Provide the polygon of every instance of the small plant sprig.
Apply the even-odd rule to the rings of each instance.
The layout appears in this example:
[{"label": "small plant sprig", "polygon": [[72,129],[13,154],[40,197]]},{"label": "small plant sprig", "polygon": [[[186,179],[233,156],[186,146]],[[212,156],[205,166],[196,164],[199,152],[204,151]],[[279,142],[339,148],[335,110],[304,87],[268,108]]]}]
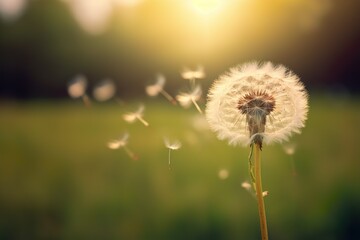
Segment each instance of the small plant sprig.
[{"label": "small plant sprig", "polygon": [[[250,152],[248,161],[249,167],[249,174],[256,196],[260,221],[260,225],[262,240],[268,240],[268,234],[264,198],[268,193],[267,191],[263,192],[262,188],[261,169],[261,151],[264,143],[281,142],[287,140],[294,133],[300,133],[300,129],[304,127],[308,111],[308,96],[304,87],[297,76],[281,65],[276,66],[269,62],[262,64],[253,62],[233,68],[226,74],[220,77],[213,85],[209,92],[206,110],[206,117],[212,130],[216,132],[219,139],[223,140],[227,139],[230,145],[250,145]],[[242,184],[242,186],[248,190],[251,188],[251,184]]]}]

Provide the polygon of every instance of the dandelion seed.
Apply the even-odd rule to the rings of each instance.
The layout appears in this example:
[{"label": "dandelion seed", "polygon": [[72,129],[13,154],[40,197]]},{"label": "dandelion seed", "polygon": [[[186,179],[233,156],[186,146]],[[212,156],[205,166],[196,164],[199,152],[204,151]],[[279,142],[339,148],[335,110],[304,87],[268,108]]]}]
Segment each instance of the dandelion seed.
[{"label": "dandelion seed", "polygon": [[220,171],[219,169],[218,176],[221,180],[224,180],[228,178],[229,176],[229,171],[226,169],[221,169]]},{"label": "dandelion seed", "polygon": [[127,147],[129,135],[130,134],[126,133],[117,139],[112,140],[107,143],[108,148],[113,150],[117,149],[122,148],[131,159],[136,160],[139,158]]},{"label": "dandelion seed", "polygon": [[68,92],[71,98],[78,98],[83,96],[85,93],[87,85],[87,80],[85,76],[83,75],[78,75],[68,83]]},{"label": "dandelion seed", "polygon": [[195,80],[197,79],[201,79],[205,77],[205,72],[203,66],[199,65],[196,70],[192,70],[186,67],[184,67],[184,68],[180,73],[183,79],[188,80],[190,81],[191,87],[194,87],[195,85]]},{"label": "dandelion seed", "polygon": [[98,101],[103,102],[108,100],[112,98],[115,94],[116,90],[114,82],[110,79],[106,79],[102,81],[94,88],[93,93],[94,98]]},{"label": "dandelion seed", "polygon": [[149,124],[148,122],[144,120],[143,115],[144,109],[145,109],[144,105],[140,105],[136,112],[130,112],[126,114],[123,115],[123,119],[128,122],[131,123],[136,122],[134,121],[138,120],[143,124],[146,126],[149,126]]},{"label": "dandelion seed", "polygon": [[234,67],[226,74],[220,77],[213,85],[208,94],[208,101],[206,109],[206,117],[212,130],[216,132],[219,139],[227,139],[230,145],[247,145],[253,142],[268,144],[274,142],[281,142],[286,140],[294,133],[299,133],[307,117],[308,108],[307,101],[307,94],[303,85],[297,76],[288,70],[283,65],[275,66],[269,62],[261,64],[255,62]]},{"label": "dandelion seed", "polygon": [[182,145],[180,141],[179,140],[175,140],[171,141],[167,138],[164,138],[164,143],[166,147],[167,149],[168,147],[168,161],[169,169],[171,169],[171,150],[176,150],[180,149]]},{"label": "dandelion seed", "polygon": [[197,102],[200,98],[202,94],[202,91],[200,86],[198,84],[192,91],[188,93],[181,93],[175,97],[179,101],[180,105],[186,108],[190,107],[191,104],[195,104],[194,105],[198,111],[198,112],[202,114],[202,111]]},{"label": "dandelion seed", "polygon": [[296,145],[293,143],[286,143],[288,144],[284,144],[283,147],[284,150],[286,154],[291,155],[293,155],[294,154],[296,149]]},{"label": "dandelion seed", "polygon": [[263,198],[264,197],[269,195],[269,191],[264,191],[262,194]]},{"label": "dandelion seed", "polygon": [[297,176],[297,172],[294,159],[293,155],[294,155],[296,148],[296,147],[295,143],[287,143],[283,145],[283,148],[286,154],[288,154],[290,157],[290,159],[292,167],[292,172],[293,176]]},{"label": "dandelion seed", "polygon": [[152,97],[156,96],[160,93],[161,94],[170,102],[175,105],[177,104],[175,99],[167,92],[164,90],[164,86],[166,82],[166,79],[164,75],[160,74],[159,73],[156,77],[156,81],[155,84],[147,86],[146,89],[147,94]]},{"label": "dandelion seed", "polygon": [[69,94],[71,98],[82,98],[82,100],[85,106],[89,107],[91,104],[91,102],[89,98],[86,93],[87,83],[87,78],[83,75],[80,74],[76,76],[71,80],[68,85],[68,94]]},{"label": "dandelion seed", "polygon": [[200,132],[203,133],[208,133],[209,131],[209,127],[205,117],[203,116],[205,115],[200,115],[196,114],[190,119],[190,123],[195,130]]},{"label": "dandelion seed", "polygon": [[241,186],[245,189],[249,191],[250,191],[251,187],[251,184],[248,182],[246,181],[242,183]]}]

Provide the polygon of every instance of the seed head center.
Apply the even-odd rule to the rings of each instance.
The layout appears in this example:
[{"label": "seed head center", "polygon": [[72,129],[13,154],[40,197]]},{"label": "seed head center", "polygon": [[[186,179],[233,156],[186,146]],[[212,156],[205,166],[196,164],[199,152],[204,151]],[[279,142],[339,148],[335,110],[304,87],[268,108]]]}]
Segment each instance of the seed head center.
[{"label": "seed head center", "polygon": [[268,115],[274,110],[275,106],[275,101],[274,97],[268,94],[264,91],[254,91],[246,94],[238,101],[238,105],[237,108],[239,109],[242,114],[251,115],[264,115],[264,116]]},{"label": "seed head center", "polygon": [[245,114],[250,136],[251,137],[255,135],[253,142],[260,144],[260,148],[262,145],[262,136],[256,134],[265,132],[266,116],[270,114],[275,108],[275,98],[264,91],[253,91],[248,93],[241,97],[238,103],[237,107],[241,114]]}]

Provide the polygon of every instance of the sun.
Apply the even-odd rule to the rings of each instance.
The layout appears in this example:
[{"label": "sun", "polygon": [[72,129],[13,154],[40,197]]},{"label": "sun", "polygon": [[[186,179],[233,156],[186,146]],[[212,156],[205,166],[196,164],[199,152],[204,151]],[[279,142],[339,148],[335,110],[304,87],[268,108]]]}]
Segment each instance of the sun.
[{"label": "sun", "polygon": [[203,14],[208,14],[216,11],[220,9],[223,2],[224,1],[218,0],[189,0],[190,6],[197,11]]}]

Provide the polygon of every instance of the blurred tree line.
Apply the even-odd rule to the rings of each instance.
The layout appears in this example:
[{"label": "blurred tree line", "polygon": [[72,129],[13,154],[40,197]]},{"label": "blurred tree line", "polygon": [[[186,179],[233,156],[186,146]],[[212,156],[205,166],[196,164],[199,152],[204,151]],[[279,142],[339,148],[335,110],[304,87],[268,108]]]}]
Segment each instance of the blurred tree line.
[{"label": "blurred tree line", "polygon": [[[121,15],[124,11],[110,21],[109,28],[102,34],[94,36],[83,31],[75,21],[68,8],[62,1],[37,0],[29,2],[27,8],[19,19],[12,21],[0,20],[0,97],[25,99],[34,98],[58,98],[67,97],[67,82],[77,74],[85,74],[88,78],[90,87],[100,80],[106,78],[112,78],[116,82],[118,94],[123,95],[133,95],[144,94],[144,85],[153,81],[156,72],[163,72],[169,80],[167,87],[173,92],[177,91],[183,84],[179,71],[185,65],[195,66],[200,63],[204,65],[207,73],[207,80],[202,82],[205,88],[209,86],[213,79],[230,67],[240,62],[252,60],[269,60],[284,63],[300,75],[310,90],[327,88],[342,89],[352,92],[358,92],[360,88],[359,80],[360,72],[358,65],[360,61],[360,33],[358,23],[353,25],[352,33],[348,37],[347,45],[341,46],[326,63],[309,69],[303,66],[296,60],[297,56],[285,49],[281,49],[282,53],[277,55],[256,53],[246,55],[235,49],[231,51],[232,55],[227,58],[216,57],[201,55],[193,56],[189,54],[176,58],[166,54],[167,48],[163,47],[162,42],[147,41],[147,39],[134,40],[134,36],[129,36],[126,24],[121,25]],[[319,31],[319,35],[329,34],[331,27],[331,22],[324,25],[327,30]],[[312,49],[308,54],[309,60],[316,54],[316,50]],[[156,14],[148,16],[149,21],[153,18],[162,18]],[[162,48],[164,52],[161,57],[155,57]],[[133,31],[142,31],[139,23]],[[234,31],[234,37],[243,37]],[[141,45],[147,45],[148,52]],[[148,36],[144,34],[137,37]],[[162,21],[168,21],[165,17]],[[166,16],[170,17],[172,12]]]}]

